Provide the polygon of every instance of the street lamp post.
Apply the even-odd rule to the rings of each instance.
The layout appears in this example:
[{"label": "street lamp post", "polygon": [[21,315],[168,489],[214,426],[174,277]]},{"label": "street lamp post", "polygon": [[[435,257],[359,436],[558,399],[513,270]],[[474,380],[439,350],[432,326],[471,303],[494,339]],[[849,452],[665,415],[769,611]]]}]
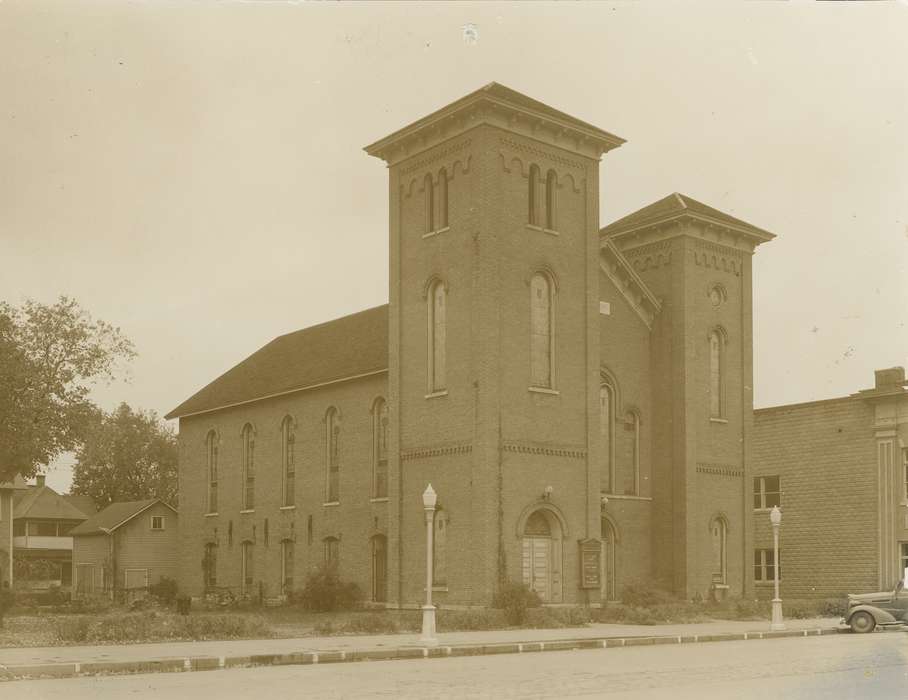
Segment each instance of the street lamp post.
[{"label": "street lamp post", "polygon": [[771,630],[774,631],[785,630],[786,626],[783,619],[782,608],[782,602],[780,597],[779,582],[779,531],[781,523],[782,515],[778,506],[774,506],[770,513],[770,518],[773,531],[774,545],[774,597],[772,601]]},{"label": "street lamp post", "polygon": [[423,607],[422,632],[419,642],[425,645],[437,645],[436,630],[435,607],[432,602],[433,574],[433,544],[434,516],[437,500],[437,495],[430,483],[422,496],[425,514],[427,546],[426,553],[426,602]]}]

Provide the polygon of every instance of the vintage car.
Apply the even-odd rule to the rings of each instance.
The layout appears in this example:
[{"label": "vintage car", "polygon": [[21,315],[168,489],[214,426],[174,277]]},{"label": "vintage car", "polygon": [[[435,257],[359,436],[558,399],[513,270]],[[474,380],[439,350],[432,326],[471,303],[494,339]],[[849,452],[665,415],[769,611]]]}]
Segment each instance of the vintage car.
[{"label": "vintage car", "polygon": [[899,581],[894,590],[890,591],[865,594],[848,594],[848,608],[842,623],[849,626],[854,633],[867,633],[872,631],[878,626],[895,626],[908,624],[908,591],[904,591],[904,581]]}]

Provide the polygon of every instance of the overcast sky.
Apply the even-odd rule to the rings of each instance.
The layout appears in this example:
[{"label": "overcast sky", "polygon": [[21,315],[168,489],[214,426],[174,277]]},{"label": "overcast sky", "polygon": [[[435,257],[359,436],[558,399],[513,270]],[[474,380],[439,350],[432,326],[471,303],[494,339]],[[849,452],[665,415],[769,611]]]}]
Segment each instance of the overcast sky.
[{"label": "overcast sky", "polygon": [[[5,2],[0,6],[0,298],[16,305],[28,296],[48,303],[66,293],[96,316],[120,326],[138,348],[131,381],[97,389],[95,397],[107,409],[121,401],[162,414],[277,335],[388,301],[386,168],[361,147],[493,80],[628,139],[625,145],[603,157],[600,219],[604,224],[677,190],[779,235],[755,256],[755,400],[757,407],[845,395],[873,385],[873,369],[908,363],[908,4],[902,2],[367,4],[248,2]],[[66,468],[54,470],[48,482],[64,491],[69,478]],[[464,41],[466,24],[475,24],[478,42]]]}]

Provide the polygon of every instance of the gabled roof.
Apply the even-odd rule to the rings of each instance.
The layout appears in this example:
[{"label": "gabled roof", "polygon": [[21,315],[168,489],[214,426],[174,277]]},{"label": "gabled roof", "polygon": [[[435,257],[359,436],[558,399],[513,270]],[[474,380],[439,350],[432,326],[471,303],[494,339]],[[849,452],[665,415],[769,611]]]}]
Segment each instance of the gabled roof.
[{"label": "gabled roof", "polygon": [[29,488],[27,482],[18,474],[14,476],[13,481],[0,482],[0,489],[10,489],[23,490]]},{"label": "gabled roof", "polygon": [[600,234],[616,237],[625,232],[687,216],[714,223],[723,224],[750,234],[766,242],[776,235],[725,213],[682,194],[676,192],[620,219],[601,229]]},{"label": "gabled roof", "polygon": [[98,511],[95,503],[91,496],[75,494],[64,494],[63,498],[85,514],[86,518],[93,515]]},{"label": "gabled roof", "polygon": [[168,419],[200,413],[313,387],[332,382],[385,371],[388,366],[388,305],[383,305],[278,337],[203,388],[166,415]]},{"label": "gabled roof", "polygon": [[48,486],[33,486],[27,490],[18,492],[14,498],[14,504],[13,515],[14,519],[26,518],[33,519],[48,519],[85,521],[88,516],[71,503]]},{"label": "gabled roof", "polygon": [[88,535],[111,532],[156,504],[160,503],[166,506],[176,513],[176,509],[157,498],[138,501],[112,503],[98,513],[76,527],[71,531],[71,535]]}]

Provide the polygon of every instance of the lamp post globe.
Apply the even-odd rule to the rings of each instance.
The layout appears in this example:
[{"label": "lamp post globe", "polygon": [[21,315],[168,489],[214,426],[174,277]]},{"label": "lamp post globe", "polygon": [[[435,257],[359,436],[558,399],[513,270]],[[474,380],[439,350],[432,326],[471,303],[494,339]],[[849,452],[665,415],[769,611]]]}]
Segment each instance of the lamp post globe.
[{"label": "lamp post globe", "polygon": [[774,580],[774,597],[772,601],[772,612],[770,630],[777,631],[785,630],[786,626],[783,619],[782,608],[782,602],[780,597],[779,582],[779,533],[782,517],[782,513],[778,506],[773,506],[770,515],[770,520],[773,532],[774,548],[774,560],[773,564]]}]

